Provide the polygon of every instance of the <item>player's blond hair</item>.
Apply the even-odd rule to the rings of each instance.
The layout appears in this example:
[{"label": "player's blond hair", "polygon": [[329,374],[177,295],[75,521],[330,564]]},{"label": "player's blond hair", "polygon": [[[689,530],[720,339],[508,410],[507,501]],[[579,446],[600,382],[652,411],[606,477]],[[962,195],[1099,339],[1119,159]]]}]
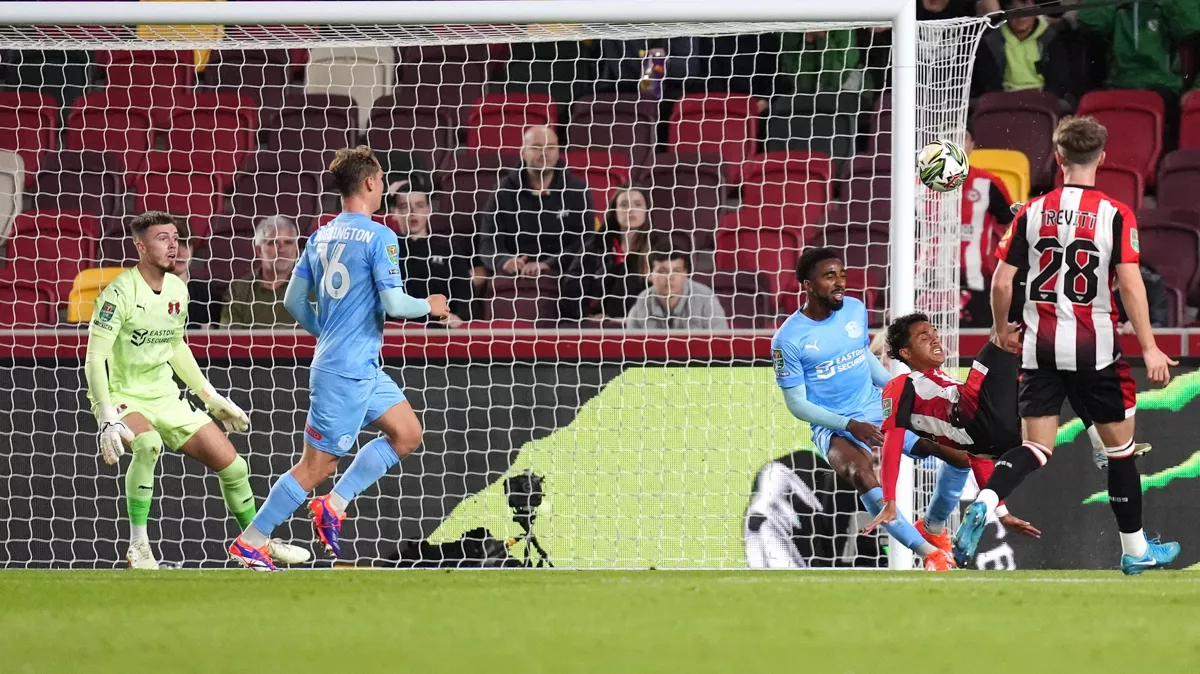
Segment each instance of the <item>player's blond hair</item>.
[{"label": "player's blond hair", "polygon": [[1056,129],[1053,138],[1058,152],[1066,163],[1078,166],[1089,166],[1097,162],[1104,150],[1108,137],[1107,129],[1091,116],[1076,117],[1068,116],[1061,120]]},{"label": "player's blond hair", "polygon": [[365,145],[360,145],[354,148],[347,148],[339,150],[332,161],[329,169],[333,179],[333,184],[341,196],[346,197],[352,196],[362,188],[364,182],[380,169],[380,164],[369,147]]}]

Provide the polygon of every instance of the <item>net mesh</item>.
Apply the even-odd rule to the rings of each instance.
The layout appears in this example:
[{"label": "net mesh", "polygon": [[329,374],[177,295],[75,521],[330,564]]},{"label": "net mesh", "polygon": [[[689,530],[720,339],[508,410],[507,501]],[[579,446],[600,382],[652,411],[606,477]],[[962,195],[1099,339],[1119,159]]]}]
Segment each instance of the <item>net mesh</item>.
[{"label": "net mesh", "polygon": [[[507,479],[528,470],[545,480],[532,529],[557,567],[743,567],[768,563],[782,541],[788,559],[809,565],[884,565],[879,539],[861,536],[857,499],[812,453],[808,429],[784,410],[770,368],[769,335],[802,301],[792,269],[804,246],[829,245],[845,250],[851,293],[865,300],[874,330],[889,316],[888,277],[914,271],[889,268],[891,38],[885,23],[682,23],[416,26],[0,26],[4,81],[0,109],[0,200],[0,359],[0,482],[0,566],[109,566],[122,563],[128,531],[120,470],[100,462],[81,364],[100,289],[137,260],[127,223],[144,210],[167,210],[187,226],[188,243],[176,261],[191,293],[188,340],[214,386],[251,412],[252,430],[229,438],[249,463],[259,498],[298,456],[308,405],[308,363],[314,347],[279,303],[297,251],[339,208],[326,169],[333,151],[365,141],[381,160],[388,190],[379,220],[399,233],[407,291],[449,295],[454,326],[389,322],[383,356],[426,427],[422,449],[352,504],[341,557],[349,563],[403,565],[523,563],[527,519],[514,515]],[[161,458],[149,534],[162,561],[220,567],[237,526],[227,514],[215,476],[175,451]],[[917,146],[944,134],[961,143],[972,54],[984,24],[968,20],[920,25]],[[917,189],[917,307],[933,316],[951,353],[956,353],[960,196]],[[521,169],[558,161],[566,168],[541,196],[525,188],[538,172]],[[774,539],[750,531],[754,502],[774,508]],[[931,492],[933,467],[921,464],[916,479],[918,512]],[[658,251],[686,253],[690,274],[671,273],[672,260],[649,263]],[[299,514],[277,534],[300,543],[311,537]]]}]

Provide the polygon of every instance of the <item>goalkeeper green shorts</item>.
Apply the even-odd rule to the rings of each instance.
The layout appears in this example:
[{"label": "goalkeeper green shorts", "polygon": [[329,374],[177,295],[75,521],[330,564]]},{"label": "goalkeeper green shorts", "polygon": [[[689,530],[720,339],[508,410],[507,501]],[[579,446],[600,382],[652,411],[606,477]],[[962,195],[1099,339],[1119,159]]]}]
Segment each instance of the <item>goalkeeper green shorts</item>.
[{"label": "goalkeeper green shorts", "polygon": [[121,418],[135,412],[141,414],[161,436],[168,447],[177,452],[200,428],[213,421],[206,412],[193,406],[189,400],[178,395],[147,398],[140,397],[126,393],[112,393],[111,400]]}]

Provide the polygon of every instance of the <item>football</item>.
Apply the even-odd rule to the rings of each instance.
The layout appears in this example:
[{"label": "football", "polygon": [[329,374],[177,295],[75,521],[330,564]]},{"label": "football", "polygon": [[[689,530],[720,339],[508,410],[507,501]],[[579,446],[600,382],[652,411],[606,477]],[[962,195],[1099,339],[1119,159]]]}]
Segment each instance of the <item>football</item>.
[{"label": "football", "polygon": [[917,162],[917,172],[922,183],[930,189],[939,192],[949,192],[961,186],[965,181],[969,167],[968,159],[962,147],[951,141],[941,140],[929,144],[920,151]]}]

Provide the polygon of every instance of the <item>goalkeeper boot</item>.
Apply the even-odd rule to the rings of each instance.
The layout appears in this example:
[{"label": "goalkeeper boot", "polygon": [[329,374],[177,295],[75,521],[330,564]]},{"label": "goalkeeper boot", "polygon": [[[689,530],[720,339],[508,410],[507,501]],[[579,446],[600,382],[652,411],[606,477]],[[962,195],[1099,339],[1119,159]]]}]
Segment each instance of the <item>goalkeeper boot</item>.
[{"label": "goalkeeper boot", "polygon": [[340,556],[340,548],[339,539],[341,527],[345,514],[336,512],[329,504],[329,495],[314,498],[310,501],[309,508],[313,518],[314,530],[320,542],[329,554],[335,557]]},{"label": "goalkeeper boot", "polygon": [[1147,550],[1140,558],[1124,553],[1121,558],[1121,567],[1124,575],[1138,575],[1146,570],[1154,568],[1161,568],[1173,562],[1180,553],[1181,547],[1179,543],[1175,542],[1160,543],[1159,538],[1147,539]]},{"label": "goalkeeper boot", "polygon": [[126,559],[130,568],[144,570],[157,570],[161,567],[155,557],[151,547],[149,541],[144,539],[131,541],[127,552]]},{"label": "goalkeeper boot", "polygon": [[986,503],[975,502],[966,510],[954,541],[953,548],[954,561],[961,567],[967,565],[974,555],[979,542],[986,527],[988,511]]},{"label": "goalkeeper boot", "polygon": [[914,526],[924,539],[929,544],[948,554],[952,553],[952,543],[948,532],[944,526],[939,534],[934,534],[928,531],[923,518],[916,521]]},{"label": "goalkeeper boot", "polygon": [[923,566],[926,571],[941,572],[946,572],[957,568],[950,553],[944,550],[938,549],[926,556],[924,560]]},{"label": "goalkeeper boot", "polygon": [[272,561],[268,551],[269,545],[265,545],[260,548],[255,548],[245,542],[240,535],[230,546],[228,551],[232,558],[240,562],[248,568],[257,571],[275,571],[276,567]]},{"label": "goalkeeper boot", "polygon": [[286,543],[280,539],[274,538],[268,541],[267,548],[268,554],[271,560],[280,564],[287,565],[296,565],[306,563],[312,559],[312,555],[307,549]]}]

